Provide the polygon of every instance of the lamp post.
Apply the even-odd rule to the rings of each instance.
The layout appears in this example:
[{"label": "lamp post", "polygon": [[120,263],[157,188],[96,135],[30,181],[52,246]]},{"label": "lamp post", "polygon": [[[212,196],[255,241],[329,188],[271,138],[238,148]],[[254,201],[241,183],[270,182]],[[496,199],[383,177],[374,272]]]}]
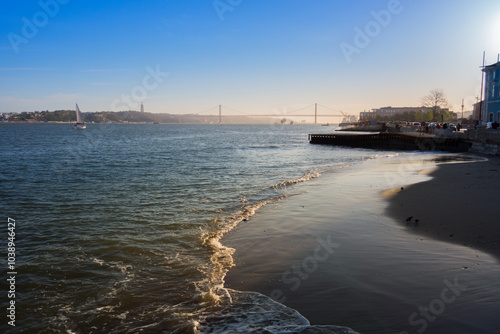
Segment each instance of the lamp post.
[{"label": "lamp post", "polygon": [[462,121],[463,123],[464,115],[464,100],[462,97],[462,106],[461,104],[462,110]]}]

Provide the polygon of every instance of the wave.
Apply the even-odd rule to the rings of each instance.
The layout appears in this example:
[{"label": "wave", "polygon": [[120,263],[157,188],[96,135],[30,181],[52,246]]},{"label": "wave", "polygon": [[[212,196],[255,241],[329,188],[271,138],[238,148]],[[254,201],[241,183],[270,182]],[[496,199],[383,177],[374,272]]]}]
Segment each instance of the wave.
[{"label": "wave", "polygon": [[293,180],[285,181],[277,183],[276,184],[271,187],[273,188],[279,188],[289,186],[308,181],[314,178],[321,176],[321,175],[318,171],[314,170],[312,171],[306,172],[303,176],[297,179]]},{"label": "wave", "polygon": [[[224,277],[227,272],[234,264],[232,256],[235,250],[232,248],[224,246],[220,241],[222,237],[235,228],[240,222],[247,221],[261,208],[268,204],[275,203],[292,195],[279,195],[249,205],[246,198],[242,200],[243,204],[240,210],[222,218],[218,217],[213,219],[209,227],[203,231],[201,236],[202,244],[208,248],[211,254],[210,259],[209,281],[211,285],[208,290],[219,289],[224,289]],[[309,171],[299,178],[294,180],[286,181],[276,184],[271,187],[275,189],[308,181],[321,175],[318,171]]]},{"label": "wave", "polygon": [[258,145],[248,146],[247,149],[279,149],[283,147],[277,144],[276,145],[268,144],[264,144],[262,145]]},{"label": "wave", "polygon": [[208,273],[210,286],[208,290],[211,291],[222,289],[224,285],[224,279],[225,275],[230,268],[234,266],[232,255],[235,250],[232,248],[224,246],[220,241],[224,235],[231,231],[242,221],[246,221],[265,205],[279,201],[287,197],[286,195],[278,196],[253,204],[244,204],[241,209],[231,215],[221,218],[214,218],[207,230],[202,233],[202,244],[208,248],[211,254],[210,259],[210,269]]},{"label": "wave", "polygon": [[254,292],[244,292],[226,289],[231,296],[232,302],[226,305],[218,311],[195,324],[195,330],[201,334],[255,333],[284,334],[289,333],[318,334],[322,333],[345,334],[357,334],[351,328],[336,326],[311,326],[308,320],[297,311],[281,304],[264,295]]},{"label": "wave", "polygon": [[[240,223],[248,220],[261,208],[268,204],[274,203],[286,198],[291,195],[276,196],[253,204],[247,204],[245,199],[241,209],[227,216],[214,218],[206,229],[202,231],[201,242],[209,251],[209,263],[206,268],[200,268],[205,271],[207,276],[204,280],[196,283],[198,294],[191,300],[174,306],[176,315],[184,318],[176,333],[198,333],[202,334],[235,333],[291,333],[343,333],[347,334],[356,333],[351,328],[335,326],[311,326],[308,320],[297,311],[275,301],[269,297],[255,292],[245,292],[224,288],[226,274],[234,265],[233,255],[236,249],[224,246],[221,242],[222,237],[235,228]],[[308,181],[321,175],[318,171],[311,171],[306,173],[300,178],[275,184],[272,188],[279,188]]]},{"label": "wave", "polygon": [[[272,334],[301,333],[340,333],[351,334],[356,332],[346,327],[330,325],[326,326],[313,326],[299,312],[276,301],[267,296],[254,292],[244,292],[225,288],[225,277],[228,271],[235,265],[233,257],[235,249],[225,246],[221,242],[222,237],[235,228],[242,222],[247,221],[261,208],[268,204],[274,203],[293,195],[279,195],[249,205],[246,199],[242,199],[243,204],[240,209],[228,215],[214,218],[207,227],[201,230],[201,243],[208,251],[207,265],[198,269],[205,273],[203,281],[195,282],[197,294],[190,300],[174,306],[172,310],[176,316],[178,324],[176,333],[197,333],[201,334],[214,333],[268,333]],[[276,191],[321,177],[321,172],[317,169],[311,169],[298,178],[277,183],[269,188]],[[323,172],[328,172],[363,162],[367,160],[393,156],[389,153],[370,157],[365,157],[346,162],[339,165],[328,166]]]}]

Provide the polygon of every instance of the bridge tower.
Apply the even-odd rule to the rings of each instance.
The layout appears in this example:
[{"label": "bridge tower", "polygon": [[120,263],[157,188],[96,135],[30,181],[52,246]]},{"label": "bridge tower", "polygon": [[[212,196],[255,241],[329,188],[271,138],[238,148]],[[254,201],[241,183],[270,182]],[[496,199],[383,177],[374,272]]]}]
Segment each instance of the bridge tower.
[{"label": "bridge tower", "polygon": [[315,117],[314,124],[317,124],[317,103],[315,103]]}]

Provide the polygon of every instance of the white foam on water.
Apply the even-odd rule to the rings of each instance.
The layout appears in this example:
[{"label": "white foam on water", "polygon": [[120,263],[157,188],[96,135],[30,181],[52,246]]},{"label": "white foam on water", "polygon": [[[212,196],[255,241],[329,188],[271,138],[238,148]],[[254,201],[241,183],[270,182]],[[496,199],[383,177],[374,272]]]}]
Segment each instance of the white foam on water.
[{"label": "white foam on water", "polygon": [[[233,256],[235,249],[223,245],[220,241],[224,235],[235,228],[239,223],[246,221],[265,205],[284,199],[292,195],[282,195],[250,205],[246,199],[242,200],[243,206],[240,210],[228,216],[214,218],[209,227],[202,232],[202,244],[208,248],[210,253],[210,265],[204,269],[209,277],[201,282],[197,282],[198,295],[189,301],[175,306],[178,315],[184,318],[184,330],[178,332],[209,333],[284,333],[357,333],[350,328],[332,325],[326,326],[311,326],[308,320],[297,311],[275,301],[269,297],[255,292],[243,292],[224,288],[226,274],[234,264]],[[281,189],[311,180],[321,176],[319,170],[311,170],[298,179],[285,181],[275,184],[272,188]],[[399,155],[389,153],[332,166],[324,172],[343,168],[372,159],[393,157]],[[190,308],[196,303],[202,308]]]},{"label": "white foam on water", "polygon": [[[197,283],[198,295],[191,300],[175,306],[176,314],[185,319],[183,329],[179,333],[189,332],[198,333],[294,333],[356,333],[352,329],[336,326],[311,326],[308,320],[295,310],[277,302],[267,296],[254,292],[243,292],[224,288],[224,278],[229,269],[234,266],[233,254],[235,250],[220,243],[221,238],[240,223],[246,221],[265,205],[279,201],[289,196],[284,195],[275,197],[253,204],[248,204],[246,200],[240,210],[228,216],[215,218],[207,229],[202,232],[202,244],[208,248],[210,253],[210,265],[205,269],[209,278]],[[298,179],[277,184],[272,188],[277,188],[300,183],[308,181],[321,175],[318,171],[310,171]],[[192,307],[195,303],[200,307],[197,309]]]},{"label": "white foam on water", "polygon": [[278,183],[273,186],[273,188],[279,188],[293,185],[311,180],[311,179],[319,177],[321,175],[318,171],[314,170],[313,171],[305,172],[303,176],[295,180],[285,181]]},{"label": "white foam on water", "polygon": [[308,320],[295,310],[287,307],[279,303],[264,295],[254,292],[243,292],[227,289],[232,298],[232,302],[225,305],[219,310],[199,321],[197,328],[197,333],[204,334],[251,333],[265,333],[274,334],[297,333],[335,333],[356,334],[351,328],[336,326],[311,326]]}]

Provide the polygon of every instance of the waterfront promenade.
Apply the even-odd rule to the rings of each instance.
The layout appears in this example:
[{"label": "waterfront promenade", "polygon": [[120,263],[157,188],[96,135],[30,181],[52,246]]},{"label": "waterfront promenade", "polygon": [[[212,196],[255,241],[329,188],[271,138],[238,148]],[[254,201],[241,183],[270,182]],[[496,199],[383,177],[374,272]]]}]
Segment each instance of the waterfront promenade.
[{"label": "waterfront promenade", "polygon": [[439,130],[432,134],[417,132],[402,132],[404,133],[384,132],[377,133],[369,132],[360,132],[354,133],[342,132],[338,132],[322,134],[310,134],[308,139],[311,144],[318,144],[353,147],[386,150],[414,150],[427,151],[466,152],[477,153],[489,155],[500,155],[500,131],[489,129],[480,128],[478,129],[468,130],[461,132],[455,132],[443,130]]}]

